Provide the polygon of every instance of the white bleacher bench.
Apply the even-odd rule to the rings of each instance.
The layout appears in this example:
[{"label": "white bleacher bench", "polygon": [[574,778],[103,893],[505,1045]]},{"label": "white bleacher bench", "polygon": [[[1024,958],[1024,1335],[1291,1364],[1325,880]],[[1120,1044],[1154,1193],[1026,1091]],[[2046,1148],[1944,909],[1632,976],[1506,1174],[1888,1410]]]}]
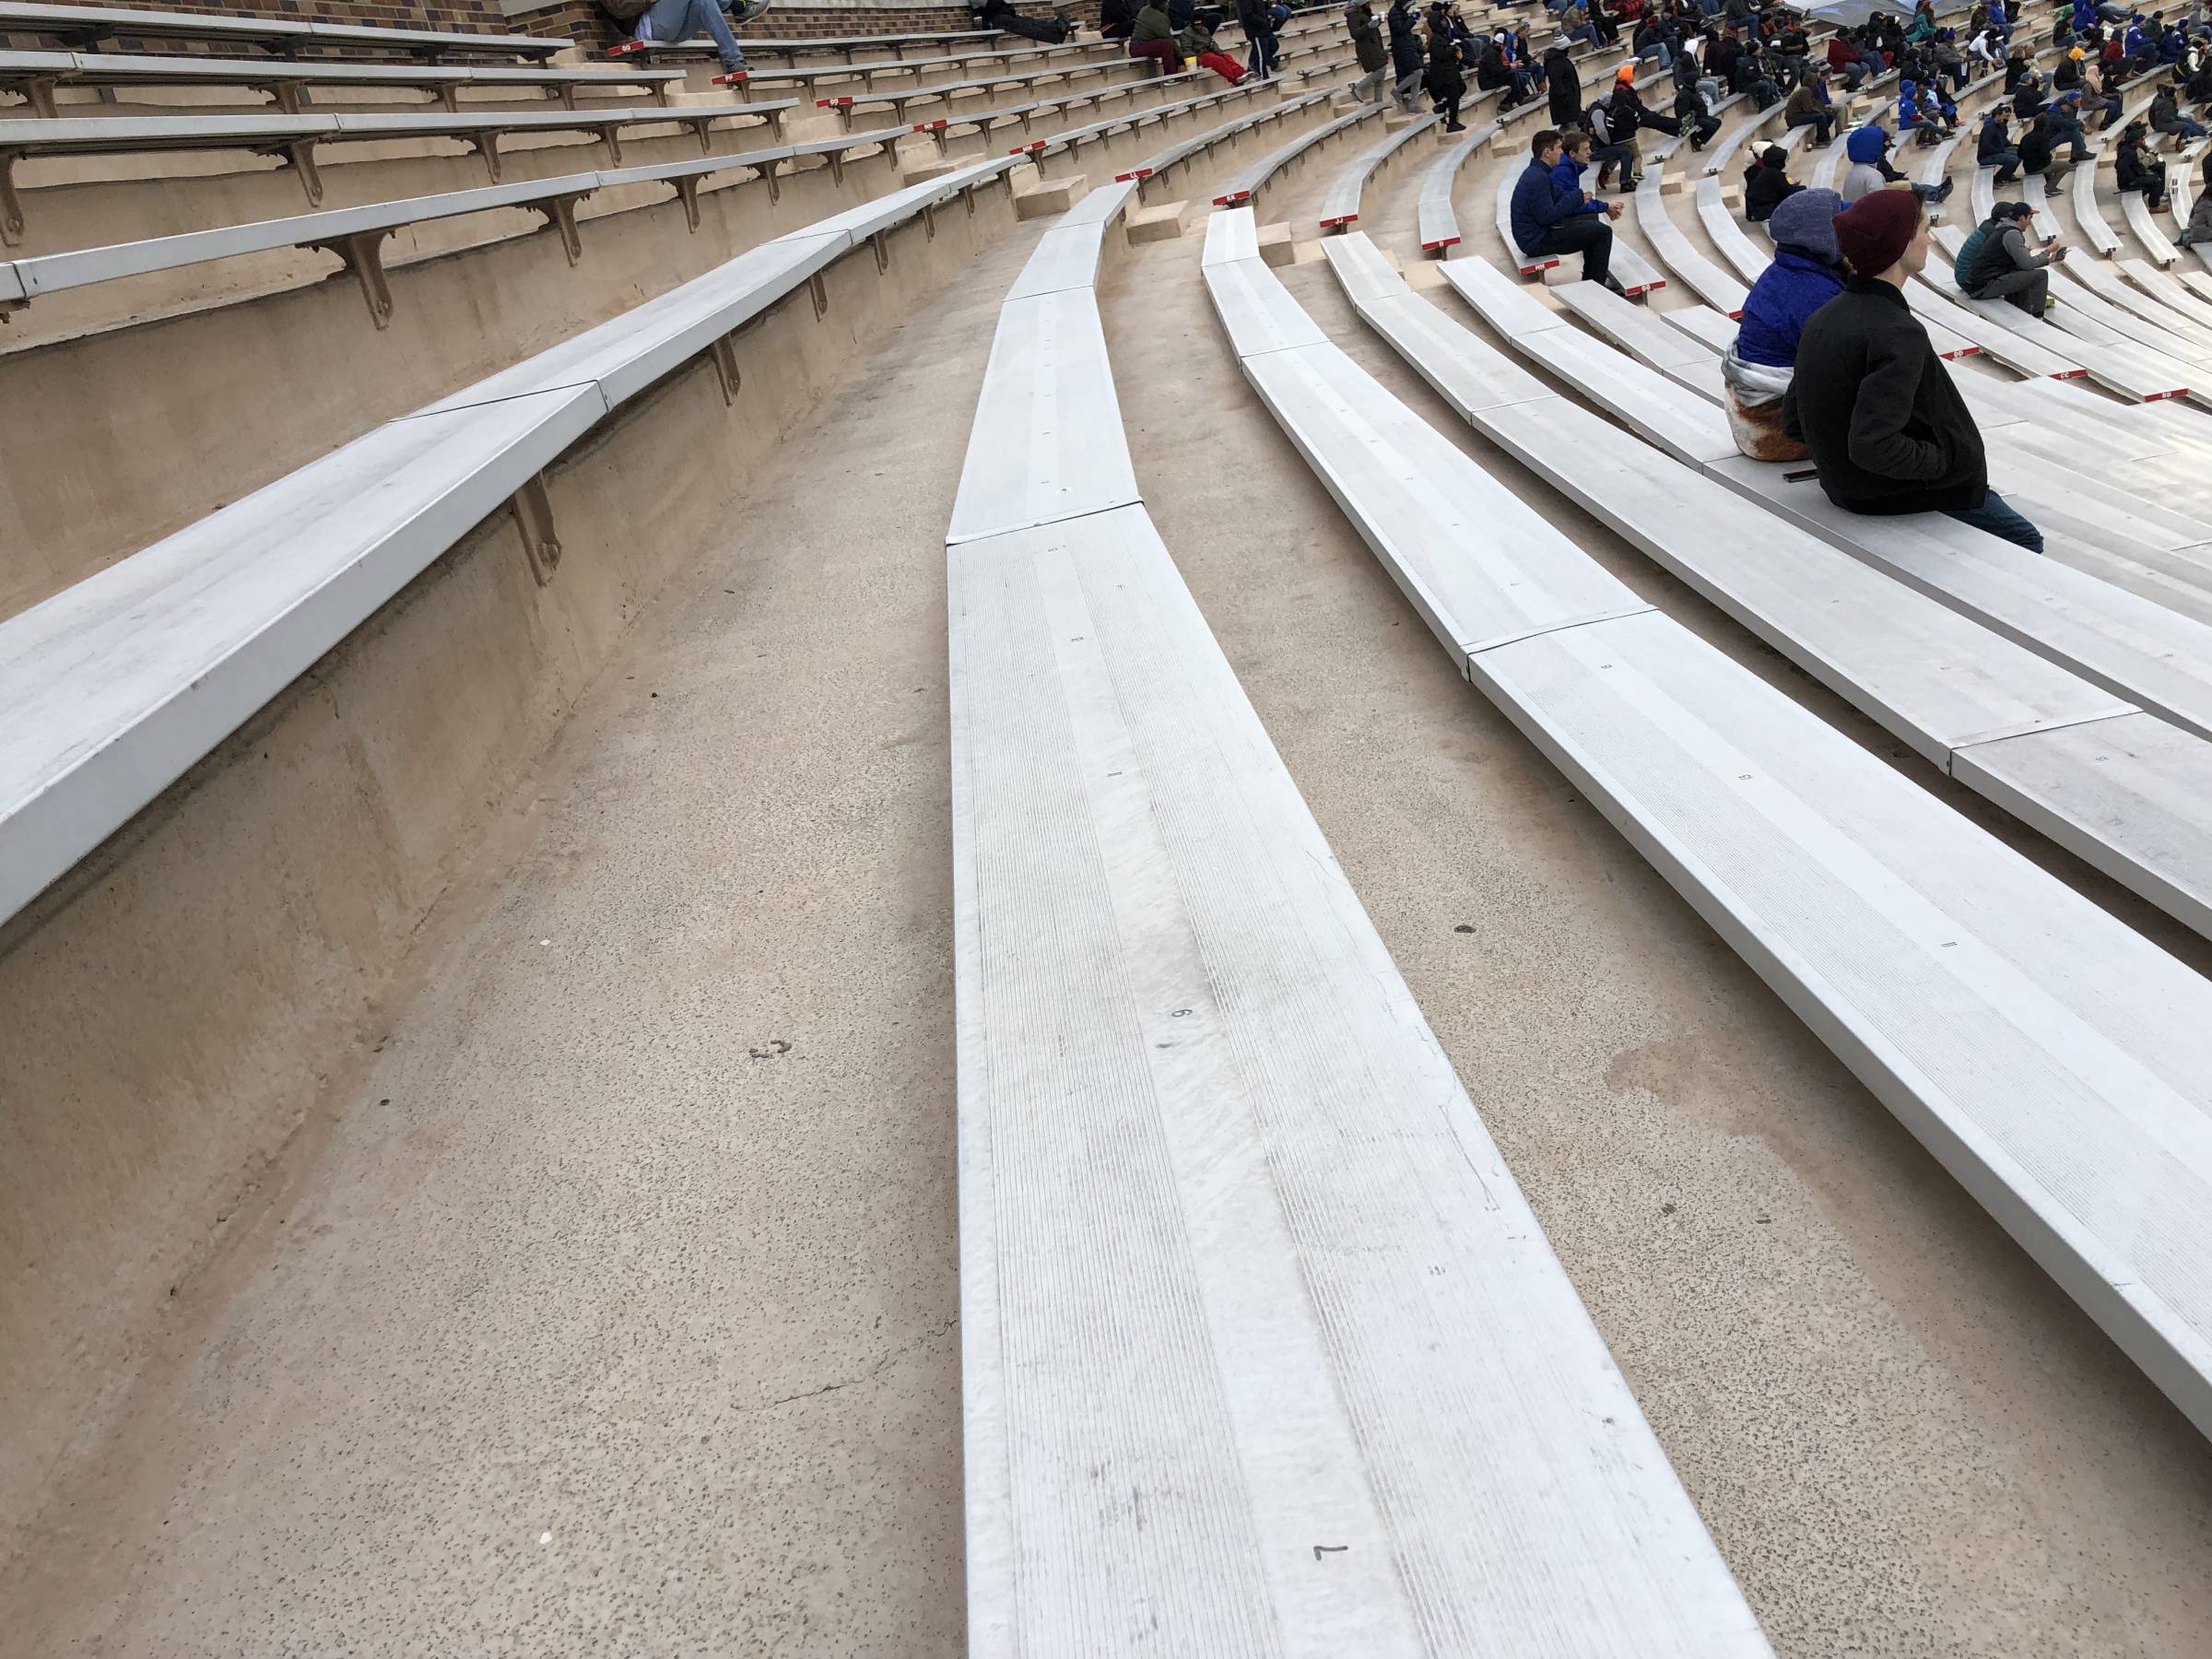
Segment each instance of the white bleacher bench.
[{"label": "white bleacher bench", "polygon": [[15,164],[26,158],[183,150],[243,150],[283,156],[299,175],[311,206],[321,204],[323,191],[315,147],[328,143],[441,137],[467,144],[481,156],[493,183],[500,182],[500,138],[542,133],[588,132],[606,147],[610,160],[619,165],[621,135],[626,128],[675,125],[691,130],[703,151],[712,151],[711,127],[715,122],[759,119],[780,138],[782,114],[793,103],[778,103],[602,110],[521,111],[477,113],[349,113],[310,115],[263,114],[0,120],[0,230],[10,244],[19,240],[23,229],[22,205],[14,182]]},{"label": "white bleacher bench", "polygon": [[[718,354],[725,337],[877,234],[1001,177],[1013,163],[994,158],[763,242],[708,274],[359,439],[0,624],[0,922],[10,916],[85,856],[491,512],[517,499],[519,521],[544,528],[544,516],[527,507],[536,476],[598,419],[691,359]],[[526,536],[534,570],[558,557],[558,542],[535,531]]]},{"label": "white bleacher bench", "polygon": [[2120,194],[2124,217],[2147,258],[2161,266],[2170,266],[2177,262],[2180,253],[2159,224],[2157,217],[2140,191],[2122,191]]},{"label": "white bleacher bench", "polygon": [[2096,258],[2077,258],[2065,261],[2056,269],[2066,284],[2087,288],[2106,306],[2128,315],[2152,332],[2152,337],[2169,343],[2169,348],[2184,350],[2191,360],[2202,362],[2212,350],[2212,329],[2130,284],[2118,268]]},{"label": "white bleacher bench", "polygon": [[1995,178],[1997,170],[1993,166],[1977,166],[1970,184],[1970,205],[1975,225],[1986,223],[1994,211],[1995,204]]},{"label": "white bleacher bench", "polygon": [[[1172,143],[1116,176],[1115,182],[1135,181],[1139,184],[1221,142],[1325,102],[1331,94],[1318,91],[1254,109],[1219,126]],[[1038,157],[1050,157],[1072,150],[1091,140],[1161,123],[1172,116],[1257,99],[1269,87],[1248,79],[1241,87],[1223,88],[1176,103],[1072,130],[1024,147],[1026,152]]]},{"label": "white bleacher bench", "polygon": [[2097,195],[2097,171],[2093,164],[2076,167],[2070,183],[2073,209],[2077,223],[2083,236],[2099,254],[2109,256],[2118,252],[2123,244],[2104,216]]},{"label": "white bleacher bench", "polygon": [[[1665,456],[1617,429],[1563,398],[1456,405],[1481,432],[1920,752],[2199,931],[2212,935],[2212,741],[2166,726],[2130,702],[1773,518],[1719,482]],[[1582,352],[1578,373],[1559,371],[1598,406],[1632,426],[1673,389],[1652,370],[1601,352]],[[1559,289],[1578,311],[1641,337],[1648,351],[1679,358],[1663,324],[1594,284]],[[2115,720],[2090,754],[2024,736]],[[1561,325],[1535,336],[1513,335],[1525,354],[1546,360],[1540,341],[1575,332]],[[1464,337],[1450,348],[1478,362],[1488,348]],[[2040,780],[2038,789],[2023,789],[2022,763]]]},{"label": "white bleacher bench", "polygon": [[1976,300],[1959,289],[1947,262],[1955,257],[1960,237],[1954,229],[1938,229],[1936,237],[1945,257],[1931,260],[1921,277],[1939,294],[2005,330],[2028,338],[2084,371],[2088,377],[2136,401],[2152,401],[2186,396],[2190,374],[2181,366],[2125,345],[2086,339],[2062,331],[2047,320],[2031,317],[2006,300]]},{"label": "white bleacher bench", "polygon": [[1096,63],[1057,66],[1042,70],[996,72],[955,82],[909,88],[882,88],[812,99],[812,107],[834,110],[846,118],[856,109],[887,104],[902,112],[911,104],[935,100],[952,100],[959,95],[1011,87],[1030,87],[1041,81],[1064,81],[1120,76],[1139,84],[1147,79],[1167,78],[1136,74],[1129,67],[1133,60],[1102,60]]},{"label": "white bleacher bench", "polygon": [[[1208,71],[1201,70],[1175,76],[1074,89],[1017,105],[978,109],[950,109],[939,115],[906,124],[908,131],[933,136],[942,152],[950,131],[971,127],[983,132],[1018,121],[1025,133],[1032,130],[1038,116],[1055,112],[1070,112],[1084,106],[1098,107],[1165,90],[1170,93],[1214,79]],[[1158,104],[1145,105],[1144,113],[1174,101],[1171,98]]]},{"label": "white bleacher bench", "polygon": [[1385,106],[1379,102],[1335,118],[1294,137],[1236,171],[1213,197],[1214,206],[1248,202],[1270,182],[1277,173],[1323,142],[1377,114]]},{"label": "white bleacher bench", "polygon": [[1470,126],[1466,133],[1450,143],[1425,173],[1418,200],[1417,219],[1418,239],[1423,252],[1441,255],[1461,241],[1452,197],[1456,180],[1468,157],[1498,133],[1496,122]]},{"label": "white bleacher bench", "polygon": [[1740,314],[1747,295],[1747,288],[1695,249],[1672,218],[1665,203],[1663,190],[1666,160],[1680,141],[1669,139],[1648,159],[1636,193],[1637,220],[1670,276],[1680,281],[1706,303],[1733,318]]},{"label": "white bleacher bench", "polygon": [[1433,113],[1422,115],[1393,134],[1389,132],[1357,156],[1333,180],[1319,208],[1318,228],[1324,230],[1339,229],[1359,220],[1360,202],[1365,186],[1378,170],[1405,144],[1436,125],[1441,117]]},{"label": "white bleacher bench", "polygon": [[[994,50],[923,58],[901,59],[810,68],[747,69],[747,80],[752,86],[791,84],[809,87],[823,81],[858,80],[872,88],[877,76],[909,76],[931,71],[973,69],[982,73],[994,65],[1010,65],[1014,61],[1036,56],[1034,52],[1017,50]],[[1106,65],[1119,60],[1109,58],[1085,61]],[[695,43],[712,49],[712,43],[701,41]]]},{"label": "white bleacher bench", "polygon": [[[2212,984],[1689,630],[1621,590],[1613,608],[1557,591],[1606,575],[1564,535],[1493,483],[1502,500],[1491,512],[1443,514],[1432,501],[1450,468],[1473,465],[1347,360],[1299,405],[1281,388],[1334,347],[1250,357],[1245,373],[1466,674],[1553,761],[2202,1430],[2212,1432],[2212,1285],[2194,1267],[2212,1246]],[[2097,824],[2096,802],[2055,798],[2098,773],[2101,728],[2135,719],[2145,747],[2171,741],[2157,722],[2024,667],[2016,653],[1970,684],[1951,685],[1919,651],[1970,637],[1912,606],[1924,636],[1892,663],[1871,652],[1860,660],[1884,678],[1865,703],[1968,769],[1983,745],[2001,758],[1986,791],[2036,798],[2022,809]],[[1595,424],[1542,398],[1503,408],[1485,431],[1598,499],[1641,535],[1671,514],[1664,537],[1720,594],[1719,570],[1757,594],[1741,611],[1818,638],[1828,652],[1859,652],[1908,608],[1879,587],[1808,582],[1783,593],[1791,572],[1756,534],[1720,535],[1665,490],[1675,465],[1651,455],[1635,479],[1607,478]],[[2141,803],[2149,845],[2160,831],[2156,794]],[[1410,513],[1396,506],[1416,481],[1430,498]],[[1831,655],[1823,677],[1847,677]]]},{"label": "white bleacher bench", "polygon": [[[1001,38],[999,30],[963,30],[959,31],[811,38],[793,40],[740,40],[739,44],[747,57],[779,55],[794,64],[804,54],[840,53],[849,64],[861,50],[890,52],[895,62],[910,45],[942,53],[962,45],[980,44]],[[647,47],[655,52],[690,43],[632,42],[624,43],[627,48]]]},{"label": "white bleacher bench", "polygon": [[2159,267],[2141,258],[2127,258],[2118,261],[2119,267],[2138,288],[2202,326],[2212,327],[2212,301],[2194,291],[2172,271]]},{"label": "white bleacher bench", "polygon": [[[2046,238],[2059,236],[2064,229],[2049,207],[2044,177],[2035,173],[2025,173],[2020,182],[2022,198],[2032,213],[2031,223],[2036,235]],[[2084,166],[2087,171],[2091,163]]]},{"label": "white bleacher bench", "polygon": [[1680,322],[1683,311],[1661,314],[1631,303],[1600,285],[1583,281],[1559,285],[1551,294],[1595,331],[1650,368],[1664,374],[1672,369],[1717,364],[1719,356],[1734,339],[1736,326],[1709,309],[1699,305],[1683,309],[1717,321],[1724,333],[1718,346],[1687,328],[1668,326],[1669,320]]},{"label": "white bleacher bench", "polygon": [[597,190],[653,183],[666,184],[684,206],[689,229],[700,228],[699,185],[712,173],[751,170],[773,183],[781,169],[803,156],[888,146],[902,130],[891,130],[669,163],[587,171],[471,190],[450,192],[0,262],[0,307],[18,308],[48,295],[113,280],[284,248],[322,248],[342,259],[359,280],[379,327],[389,322],[392,301],[381,264],[382,236],[410,225],[505,208],[524,208],[538,213],[560,237],[571,265],[582,255],[575,205]]},{"label": "white bleacher bench", "polygon": [[53,91],[65,88],[235,86],[270,97],[283,112],[298,113],[316,92],[359,88],[419,89],[441,100],[448,110],[458,111],[461,90],[538,90],[572,107],[579,92],[644,88],[665,103],[671,86],[684,80],[681,70],[524,67],[504,65],[379,64],[342,61],[218,58],[191,54],[145,55],[117,53],[0,51],[0,88],[21,94],[38,115],[54,116]]},{"label": "white bleacher bench", "polygon": [[[1450,1652],[1461,1631],[1507,1653],[1752,1659],[1767,1653],[1751,1616],[1139,502],[1087,511],[1088,469],[1119,482],[1129,463],[1117,419],[1089,452],[1053,451],[1041,477],[1006,487],[1026,524],[947,538],[960,1162],[960,1266],[969,1650],[982,1659],[1027,1653],[1260,1653],[1291,1631],[1318,1653]],[[1088,288],[1007,299],[970,448],[968,477],[1034,463],[1033,426],[1008,427],[994,382],[1062,379],[1030,315],[1053,302],[1096,314]],[[1096,1468],[1111,1468],[1124,1502],[1069,1502]],[[1084,377],[1112,405],[1102,346]]]},{"label": "white bleacher bench", "polygon": [[1712,242],[1747,284],[1755,283],[1771,263],[1771,253],[1757,245],[1739,224],[1722,195],[1723,182],[1714,176],[1699,180],[1695,188],[1695,207]]},{"label": "white bleacher bench", "polygon": [[27,32],[88,47],[117,37],[256,45],[278,53],[334,48],[400,51],[433,58],[450,55],[500,55],[546,59],[575,44],[570,38],[408,29],[260,18],[241,18],[206,13],[181,13],[90,6],[33,4],[0,0],[0,35]]}]

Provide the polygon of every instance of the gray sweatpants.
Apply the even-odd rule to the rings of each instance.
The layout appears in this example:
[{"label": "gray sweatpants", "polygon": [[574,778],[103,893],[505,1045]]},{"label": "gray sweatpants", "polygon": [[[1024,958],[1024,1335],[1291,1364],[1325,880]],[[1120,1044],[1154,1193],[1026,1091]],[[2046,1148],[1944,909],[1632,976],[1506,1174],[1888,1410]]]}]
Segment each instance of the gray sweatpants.
[{"label": "gray sweatpants", "polygon": [[2050,283],[2047,268],[2038,268],[2033,270],[2012,270],[1983,283],[1973,294],[1978,299],[2005,299],[2030,314],[2040,317],[2045,313]]},{"label": "gray sweatpants", "polygon": [[1365,74],[1352,84],[1350,91],[1355,102],[1363,106],[1380,101],[1382,98],[1389,71],[1386,66]]},{"label": "gray sweatpants", "polygon": [[1409,112],[1413,110],[1422,88],[1425,74],[1424,69],[1416,69],[1397,79],[1394,88],[1394,98],[1399,108]]}]

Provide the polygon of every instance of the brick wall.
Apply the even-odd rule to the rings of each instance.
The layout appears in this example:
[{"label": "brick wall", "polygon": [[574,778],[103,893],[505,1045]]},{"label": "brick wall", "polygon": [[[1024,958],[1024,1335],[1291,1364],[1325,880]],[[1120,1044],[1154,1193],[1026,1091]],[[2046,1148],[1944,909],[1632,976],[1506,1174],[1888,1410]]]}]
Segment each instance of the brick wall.
[{"label": "brick wall", "polygon": [[[347,24],[485,32],[513,32],[497,0],[100,0],[100,4],[163,11],[202,13],[241,18],[272,18]],[[148,42],[154,50],[174,50],[174,42]]]}]

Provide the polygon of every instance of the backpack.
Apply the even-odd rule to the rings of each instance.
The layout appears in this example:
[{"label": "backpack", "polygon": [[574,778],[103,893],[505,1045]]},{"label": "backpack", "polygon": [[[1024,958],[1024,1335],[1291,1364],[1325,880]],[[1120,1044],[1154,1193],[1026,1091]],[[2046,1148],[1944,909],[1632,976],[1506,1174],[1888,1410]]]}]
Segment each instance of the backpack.
[{"label": "backpack", "polygon": [[1583,116],[1584,128],[1596,145],[1605,146],[1613,142],[1610,127],[1610,119],[1606,102],[1600,100],[1588,106]]}]

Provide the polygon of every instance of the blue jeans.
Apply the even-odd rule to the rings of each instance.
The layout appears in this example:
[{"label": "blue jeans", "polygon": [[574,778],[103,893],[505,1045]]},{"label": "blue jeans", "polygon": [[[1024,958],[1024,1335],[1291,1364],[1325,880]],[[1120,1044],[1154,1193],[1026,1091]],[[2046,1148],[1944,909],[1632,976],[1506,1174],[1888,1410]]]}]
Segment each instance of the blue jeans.
[{"label": "blue jeans", "polygon": [[2040,555],[2043,552],[2043,539],[2036,526],[2009,506],[1996,491],[1988,490],[1983,506],[1977,509],[1946,510],[1945,516],[1986,532]]},{"label": "blue jeans", "polygon": [[656,0],[640,20],[639,38],[665,44],[677,44],[704,31],[713,41],[724,70],[733,71],[745,68],[746,61],[723,8],[713,0]]},{"label": "blue jeans", "polygon": [[2001,183],[2010,183],[2017,178],[2020,161],[2018,152],[2013,150],[2003,150],[1993,154],[1983,159],[1981,164],[1997,169],[1995,182]]},{"label": "blue jeans", "polygon": [[1664,41],[1656,41],[1636,53],[1638,59],[1653,59],[1662,70],[1672,68],[1673,53],[1670,47]]}]

